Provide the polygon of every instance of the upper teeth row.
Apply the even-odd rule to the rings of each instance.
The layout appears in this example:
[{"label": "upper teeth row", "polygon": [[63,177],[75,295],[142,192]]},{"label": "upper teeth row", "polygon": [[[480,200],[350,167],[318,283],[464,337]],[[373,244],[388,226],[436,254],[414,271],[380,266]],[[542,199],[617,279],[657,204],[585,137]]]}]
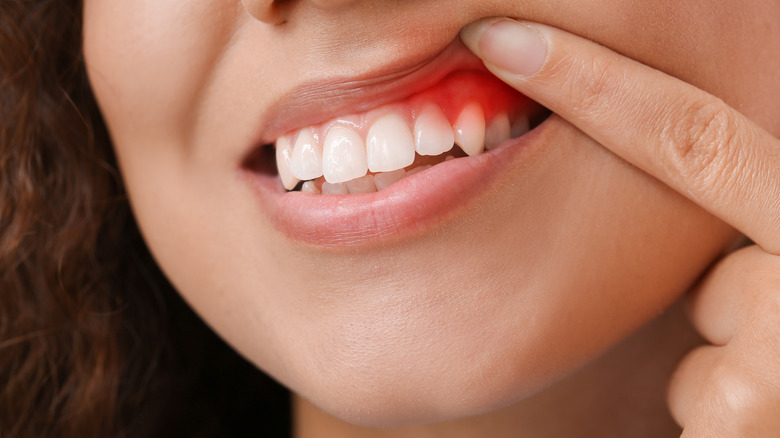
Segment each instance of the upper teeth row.
[{"label": "upper teeth row", "polygon": [[359,178],[370,172],[390,172],[410,166],[415,161],[415,153],[422,155],[439,155],[449,151],[455,143],[468,155],[480,154],[484,148],[491,149],[510,138],[522,135],[529,130],[528,116],[520,116],[511,123],[508,113],[498,113],[487,126],[483,109],[477,102],[466,105],[452,125],[439,106],[431,103],[422,107],[411,122],[399,110],[389,111],[374,120],[368,127],[366,135],[361,135],[359,127],[352,123],[335,121],[325,132],[324,140],[320,138],[323,131],[310,126],[280,137],[276,142],[276,160],[280,177],[285,188],[291,190],[301,181],[311,180],[323,176],[328,183],[340,183]]}]

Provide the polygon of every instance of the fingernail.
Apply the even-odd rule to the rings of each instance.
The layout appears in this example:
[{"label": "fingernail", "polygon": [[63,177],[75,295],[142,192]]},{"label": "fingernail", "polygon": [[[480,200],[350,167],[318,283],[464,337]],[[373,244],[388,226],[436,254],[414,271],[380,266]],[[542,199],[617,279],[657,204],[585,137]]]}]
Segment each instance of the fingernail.
[{"label": "fingernail", "polygon": [[527,24],[508,19],[486,19],[469,24],[462,29],[460,35],[463,42],[469,49],[486,62],[511,73],[524,76],[531,76],[540,70],[547,57],[547,46],[546,41],[539,32]]}]

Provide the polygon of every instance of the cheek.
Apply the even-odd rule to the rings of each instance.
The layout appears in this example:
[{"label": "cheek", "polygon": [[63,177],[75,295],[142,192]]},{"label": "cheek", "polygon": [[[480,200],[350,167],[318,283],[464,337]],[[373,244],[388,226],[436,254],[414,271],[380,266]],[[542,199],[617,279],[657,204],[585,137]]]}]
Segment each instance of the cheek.
[{"label": "cheek", "polygon": [[[192,112],[200,97],[200,93],[230,33],[225,31],[238,16],[238,12],[215,1],[181,2],[169,0],[158,1],[148,0],[125,2],[86,0],[84,12],[84,54],[90,81],[112,135],[131,144],[144,144],[152,140],[156,143],[161,139],[178,139],[190,131],[195,119]],[[123,149],[117,148],[120,155],[125,155]]]},{"label": "cheek", "polygon": [[693,84],[723,99],[776,136],[780,136],[780,81],[776,80],[780,67],[780,1],[747,2],[732,0],[715,2],[704,0],[606,0],[597,2],[581,1],[551,0],[542,2],[497,1],[473,3],[474,7],[490,9],[489,15],[507,15],[545,23],[593,40],[620,53]]},{"label": "cheek", "polygon": [[[612,0],[607,7],[600,5],[593,15],[601,15],[606,10],[622,18],[601,26],[567,23],[563,29],[579,29],[577,32],[621,53],[692,84],[718,97],[776,135],[780,135],[780,83],[777,79],[777,73],[780,69],[780,8],[780,2],[770,1],[745,3],[737,0],[714,2],[703,0],[660,0],[656,1]],[[601,23],[597,16],[593,16],[591,20],[581,20],[580,23]]]}]

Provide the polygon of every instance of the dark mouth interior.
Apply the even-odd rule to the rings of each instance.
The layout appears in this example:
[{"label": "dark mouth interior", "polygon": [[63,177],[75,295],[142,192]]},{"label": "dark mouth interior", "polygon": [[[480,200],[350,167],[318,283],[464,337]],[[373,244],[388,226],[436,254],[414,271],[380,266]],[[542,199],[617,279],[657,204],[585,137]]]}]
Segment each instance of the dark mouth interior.
[{"label": "dark mouth interior", "polygon": [[540,110],[536,112],[529,117],[529,122],[530,130],[533,130],[543,123],[547,119],[552,115],[552,111],[544,107],[540,107]]},{"label": "dark mouth interior", "polygon": [[[276,164],[275,149],[274,144],[266,144],[254,150],[247,158],[244,162],[242,167],[256,174],[267,177],[278,177],[278,172]],[[424,157],[418,156],[411,167],[430,164],[434,165],[443,161],[448,154],[456,158],[464,157],[467,155],[458,147],[454,147],[450,152],[436,156]],[[549,109],[544,108],[534,113],[529,119],[531,131],[543,123],[552,113]],[[300,191],[304,182],[302,181],[291,191]]]},{"label": "dark mouth interior", "polygon": [[265,144],[260,147],[255,149],[246,159],[241,167],[254,173],[265,176],[274,177],[278,177],[278,172],[275,155],[275,148],[273,144]]}]

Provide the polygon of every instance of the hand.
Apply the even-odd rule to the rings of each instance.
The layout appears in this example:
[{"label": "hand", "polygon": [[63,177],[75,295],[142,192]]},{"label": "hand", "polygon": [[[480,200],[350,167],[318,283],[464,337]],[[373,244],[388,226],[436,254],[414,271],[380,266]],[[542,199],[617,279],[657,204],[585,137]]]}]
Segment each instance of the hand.
[{"label": "hand", "polygon": [[670,409],[686,437],[780,437],[780,141],[719,99],[691,85],[618,54],[595,43],[550,27],[504,19],[491,19],[468,25],[460,34],[465,43],[497,77],[558,114],[622,158],[649,173],[751,238],[757,245],[735,252],[719,263],[689,297],[691,319],[695,327],[712,345],[696,348],[682,362],[670,383],[669,398]]}]

